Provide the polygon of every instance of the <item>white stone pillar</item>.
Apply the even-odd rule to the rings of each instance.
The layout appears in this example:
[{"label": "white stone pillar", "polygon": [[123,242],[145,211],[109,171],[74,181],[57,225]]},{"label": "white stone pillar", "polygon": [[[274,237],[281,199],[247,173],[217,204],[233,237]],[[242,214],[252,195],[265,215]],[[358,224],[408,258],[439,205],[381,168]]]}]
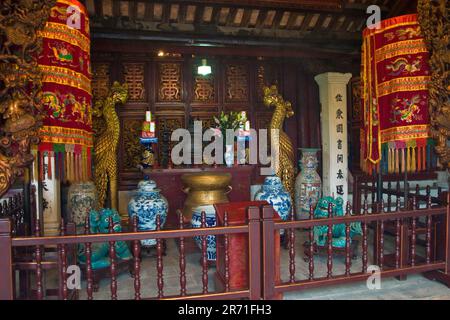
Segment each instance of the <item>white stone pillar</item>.
[{"label": "white stone pillar", "polygon": [[342,197],[345,204],[348,199],[348,148],[347,125],[347,85],[352,75],[349,73],[344,74],[331,72],[318,75],[314,78],[319,85],[321,109],[321,129],[323,157],[322,161],[323,163],[322,177],[323,183],[323,196],[333,195]]}]

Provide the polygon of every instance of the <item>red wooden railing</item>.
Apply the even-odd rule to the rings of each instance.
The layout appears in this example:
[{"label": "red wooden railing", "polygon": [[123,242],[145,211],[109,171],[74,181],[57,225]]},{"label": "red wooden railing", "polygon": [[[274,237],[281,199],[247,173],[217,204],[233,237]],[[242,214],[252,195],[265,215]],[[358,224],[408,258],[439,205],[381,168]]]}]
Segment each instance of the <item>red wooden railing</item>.
[{"label": "red wooden railing", "polygon": [[[259,299],[260,295],[260,284],[259,279],[249,275],[249,283],[248,288],[231,291],[229,283],[225,283],[226,290],[222,292],[209,292],[208,287],[209,282],[207,256],[206,257],[207,246],[206,241],[207,235],[222,235],[226,237],[231,234],[244,234],[248,236],[249,247],[258,248],[260,244],[260,209],[256,207],[249,207],[248,212],[248,223],[240,226],[222,226],[206,228],[206,214],[202,213],[202,227],[197,229],[183,229],[183,218],[180,218],[180,228],[172,230],[161,230],[161,224],[158,218],[156,231],[142,232],[137,232],[137,220],[129,221],[133,228],[133,232],[113,233],[111,221],[109,234],[66,235],[63,230],[60,236],[41,236],[38,223],[35,236],[29,237],[12,237],[10,219],[0,219],[0,270],[0,299],[16,299],[16,290],[14,286],[15,258],[13,254],[15,248],[23,247],[34,248],[34,258],[28,263],[34,265],[36,290],[35,298],[39,300],[44,298],[43,267],[45,260],[45,247],[56,247],[60,263],[58,263],[59,274],[63,275],[59,285],[62,299],[68,299],[68,291],[66,278],[67,258],[67,247],[85,244],[86,263],[85,270],[87,299],[92,300],[94,296],[94,272],[92,265],[92,243],[109,243],[110,271],[109,269],[111,299],[117,299],[118,286],[117,277],[118,264],[114,245],[118,241],[126,241],[131,243],[133,255],[132,272],[134,279],[135,299],[236,299],[240,298]],[[156,297],[142,297],[140,279],[142,267],[140,256],[140,241],[146,239],[157,239],[157,261],[156,265],[158,293]],[[175,296],[165,296],[164,291],[165,286],[163,275],[164,268],[163,259],[163,246],[162,242],[167,239],[179,239],[180,294]],[[201,251],[201,271],[202,292],[188,293],[186,287],[186,258],[184,240],[195,236],[200,236],[202,240]],[[249,268],[253,274],[260,274],[260,263],[259,254],[248,256]],[[229,256],[229,248],[225,245],[225,256]],[[89,230],[89,220],[87,219],[85,230]],[[230,258],[225,263],[226,268],[229,269]],[[229,282],[229,276],[224,281]]]},{"label": "red wooden railing", "polygon": [[[281,222],[274,222],[271,218],[273,209],[269,207],[263,208],[262,233],[265,240],[262,244],[263,268],[264,273],[262,299],[272,299],[285,292],[301,290],[316,287],[368,280],[368,264],[379,266],[381,277],[403,276],[414,273],[426,273],[429,278],[441,280],[450,286],[450,214],[448,193],[439,197],[446,199],[445,205],[433,204],[428,188],[428,195],[426,208],[420,210],[416,197],[412,198],[411,205],[403,208],[399,207],[400,197],[397,198],[397,208],[393,211],[389,207],[387,211],[383,202],[375,205],[377,210],[369,213],[367,200],[363,202],[363,213],[353,215],[348,204],[344,217],[333,217],[331,205],[328,210],[329,214],[327,218],[319,219],[314,219],[311,213],[309,220]],[[275,231],[280,229],[288,230],[289,238],[289,279],[278,283],[274,282],[276,272],[273,257],[273,246],[267,245]],[[296,264],[294,248],[295,240],[295,230],[309,229],[309,242],[305,244],[309,274],[301,280],[301,274],[296,274]],[[318,277],[315,273],[314,253],[318,251],[313,241],[313,226],[328,226],[327,242],[323,249],[326,260],[326,274]],[[362,240],[361,269],[355,272],[351,272],[350,224],[359,221],[362,225]],[[346,243],[345,248],[332,248],[331,225],[345,224]],[[424,230],[420,230],[425,236],[425,256],[419,256],[418,251],[418,222],[421,218],[425,220]],[[336,275],[334,265],[335,253],[340,249],[345,256],[344,265],[344,271]],[[387,227],[394,229],[394,249],[391,253],[386,252],[385,243],[387,239],[386,231]],[[369,225],[374,226],[374,244],[373,257],[370,262],[368,243],[369,234],[368,229]]]},{"label": "red wooden railing", "polygon": [[[373,205],[374,211],[370,212],[367,197],[363,200],[361,213],[353,213],[350,206],[346,205],[346,214],[341,217],[334,217],[330,206],[328,218],[314,219],[312,207],[309,220],[295,221],[292,214],[290,221],[276,223],[273,219],[273,208],[269,206],[248,208],[248,224],[236,226],[227,226],[228,216],[223,226],[207,228],[203,213],[201,229],[184,229],[182,217],[178,229],[161,230],[159,218],[156,231],[137,232],[137,219],[130,221],[131,232],[113,233],[112,224],[108,234],[69,235],[63,226],[60,236],[41,236],[38,223],[35,236],[18,238],[11,233],[12,225],[10,219],[0,219],[0,299],[17,299],[13,274],[18,262],[14,253],[16,248],[28,248],[33,254],[27,270],[34,273],[35,299],[46,299],[43,273],[46,265],[46,247],[55,248],[59,258],[57,266],[60,276],[59,287],[60,299],[77,298],[77,295],[69,295],[67,284],[68,251],[78,244],[85,244],[86,263],[85,272],[86,284],[84,289],[88,299],[95,299],[94,271],[92,267],[92,244],[97,243],[109,243],[109,265],[110,299],[117,299],[119,290],[118,273],[119,264],[115,250],[115,242],[120,241],[129,242],[133,256],[130,269],[134,277],[132,289],[135,299],[277,299],[285,292],[365,280],[369,277],[368,270],[370,265],[378,265],[382,277],[402,277],[414,273],[425,273],[428,278],[442,281],[450,286],[450,224],[449,193],[442,193],[435,202],[428,187],[425,196],[413,196],[400,208],[401,196],[397,196],[395,204],[386,204],[382,201]],[[248,239],[249,251],[248,261],[249,287],[230,291],[230,251],[228,237],[233,234],[244,234]],[[223,236],[225,269],[223,292],[209,292],[209,268],[206,257],[206,235]],[[141,286],[141,275],[144,267],[140,258],[140,241],[146,239],[157,239],[155,269],[157,295],[144,297]],[[186,248],[185,240],[195,236],[201,237],[200,290],[196,292],[187,292]],[[168,239],[177,239],[179,278],[179,295],[165,295],[164,241]],[[276,265],[274,242],[275,233],[281,229],[286,230],[288,242],[285,254],[288,263],[280,267]],[[330,227],[336,224],[345,224],[345,245],[342,249],[333,247]],[[328,226],[327,243],[321,248],[314,243],[313,226]],[[354,221],[362,224],[362,233],[356,248],[350,238],[350,225]],[[302,236],[308,241],[298,248]],[[277,280],[276,274],[286,275],[281,281]],[[373,251],[368,247],[372,237]],[[283,272],[275,268],[287,268],[287,272]],[[425,208],[419,209],[420,203],[425,204]],[[89,230],[88,220],[85,230]]]}]

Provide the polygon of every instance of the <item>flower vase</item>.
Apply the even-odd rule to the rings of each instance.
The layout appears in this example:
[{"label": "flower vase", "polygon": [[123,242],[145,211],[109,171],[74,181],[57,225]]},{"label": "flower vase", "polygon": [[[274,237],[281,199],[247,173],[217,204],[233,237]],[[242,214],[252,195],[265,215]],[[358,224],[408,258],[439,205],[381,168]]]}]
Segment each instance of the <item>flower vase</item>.
[{"label": "flower vase", "polygon": [[302,155],[300,163],[300,172],[296,178],[295,185],[295,205],[297,220],[305,219],[309,218],[310,205],[311,206],[315,207],[322,194],[322,184],[321,179],[317,171],[318,164],[317,153],[320,149],[314,148],[300,148]]},{"label": "flower vase", "polygon": [[224,157],[225,157],[225,162],[227,166],[228,167],[232,167],[234,163],[234,150],[233,145],[226,145],[226,149]]}]

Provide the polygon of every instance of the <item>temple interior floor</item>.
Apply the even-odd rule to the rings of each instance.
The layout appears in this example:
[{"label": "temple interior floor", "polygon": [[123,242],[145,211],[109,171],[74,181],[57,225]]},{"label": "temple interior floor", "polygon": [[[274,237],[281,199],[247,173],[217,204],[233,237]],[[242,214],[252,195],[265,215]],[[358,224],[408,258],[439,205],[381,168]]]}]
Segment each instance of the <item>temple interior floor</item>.
[{"label": "temple interior floor", "polygon": [[[394,278],[381,279],[381,289],[368,290],[365,282],[357,282],[349,284],[323,287],[314,289],[285,293],[284,299],[298,300],[303,299],[343,299],[347,300],[384,299],[392,300],[401,299],[441,299],[450,300],[450,291],[446,286],[435,281],[431,281],[419,274],[408,276],[407,280],[401,281]],[[167,241],[167,254],[163,258],[163,270],[164,296],[178,295],[180,290],[179,279],[179,258],[177,245],[175,240],[171,239]],[[144,256],[141,265],[141,297],[156,297],[158,292],[157,285],[156,257]],[[188,294],[200,293],[202,289],[202,275],[199,261],[201,257],[200,250],[195,250],[191,253],[186,254],[186,281]],[[303,245],[308,235],[307,231],[296,230],[296,278],[299,280],[307,278],[309,274],[308,263],[304,261]],[[118,276],[118,299],[134,299],[134,279],[125,271]],[[327,265],[326,255],[315,256],[315,277],[326,277]],[[289,281],[289,251],[281,248],[281,276],[284,281]],[[99,291],[94,293],[94,299],[110,299],[110,280],[106,278],[101,280]],[[333,259],[333,275],[339,275],[344,274],[345,268],[345,256],[336,255]],[[56,273],[47,272],[45,279],[47,287],[57,287],[57,280]],[[352,261],[351,272],[361,272],[362,265],[361,260],[361,253],[359,252],[357,259]],[[393,252],[393,238],[386,235],[385,242],[385,255]],[[214,277],[215,267],[210,267],[209,272],[209,291],[214,293]],[[83,279],[79,299],[86,299],[86,283]],[[369,241],[369,262],[372,261],[372,243]],[[423,247],[418,247],[418,253],[423,252]]]}]

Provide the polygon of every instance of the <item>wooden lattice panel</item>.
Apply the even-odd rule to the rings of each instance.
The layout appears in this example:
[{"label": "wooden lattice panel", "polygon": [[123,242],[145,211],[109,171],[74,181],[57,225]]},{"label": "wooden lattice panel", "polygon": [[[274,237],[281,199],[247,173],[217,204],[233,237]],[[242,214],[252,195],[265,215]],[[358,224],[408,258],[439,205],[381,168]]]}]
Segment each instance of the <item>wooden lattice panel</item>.
[{"label": "wooden lattice panel", "polygon": [[144,147],[140,144],[139,139],[142,127],[142,119],[123,119],[122,135],[124,152],[123,153],[123,170],[137,170],[137,166],[140,164],[142,152],[144,151]]},{"label": "wooden lattice panel", "polygon": [[92,78],[92,92],[94,99],[102,98],[107,96],[110,85],[110,63],[93,63],[92,66],[93,75]]},{"label": "wooden lattice panel", "polygon": [[193,101],[203,103],[211,103],[215,102],[215,83],[214,79],[212,75],[204,76],[194,76],[193,95]]},{"label": "wooden lattice panel", "polygon": [[248,102],[248,69],[246,65],[238,64],[228,64],[226,67],[226,102]]},{"label": "wooden lattice panel", "polygon": [[123,63],[123,74],[124,80],[128,85],[128,92],[129,96],[128,100],[133,102],[134,101],[145,101],[145,63]]},{"label": "wooden lattice panel", "polygon": [[161,102],[174,102],[181,101],[181,75],[181,65],[178,63],[160,63],[158,67],[159,77],[158,76],[159,82],[157,83],[158,89],[158,100]]}]

